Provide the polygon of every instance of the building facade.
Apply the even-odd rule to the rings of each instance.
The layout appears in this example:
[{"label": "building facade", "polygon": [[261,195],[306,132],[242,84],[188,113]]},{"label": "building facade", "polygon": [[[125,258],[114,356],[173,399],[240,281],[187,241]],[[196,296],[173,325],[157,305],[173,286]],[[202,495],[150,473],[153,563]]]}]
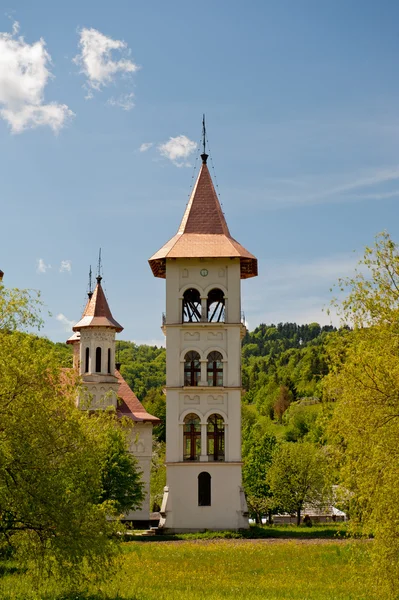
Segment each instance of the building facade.
[{"label": "building facade", "polygon": [[241,312],[241,279],[257,276],[257,259],[231,237],[207,165],[207,156],[204,152],[200,171],[177,234],[149,260],[154,276],[166,279],[166,311],[162,328],[166,336],[166,457],[167,479],[161,511],[160,527],[167,531],[196,531],[206,529],[239,529],[248,527],[248,511],[242,486],[241,439],[241,341],[246,331]]},{"label": "building facade", "polygon": [[98,410],[113,406],[120,417],[125,417],[133,421],[134,425],[130,433],[129,450],[135,457],[142,472],[145,494],[145,499],[140,510],[130,512],[124,516],[124,520],[133,522],[136,526],[145,528],[149,526],[150,514],[150,477],[152,450],[152,427],[159,423],[158,419],[147,412],[121,375],[119,365],[115,365],[115,335],[124,329],[113,317],[101,285],[101,277],[97,277],[97,284],[93,293],[90,292],[82,317],[73,328],[74,333],[67,341],[73,348],[73,367],[80,376],[87,392],[78,397],[78,406],[83,410]]}]

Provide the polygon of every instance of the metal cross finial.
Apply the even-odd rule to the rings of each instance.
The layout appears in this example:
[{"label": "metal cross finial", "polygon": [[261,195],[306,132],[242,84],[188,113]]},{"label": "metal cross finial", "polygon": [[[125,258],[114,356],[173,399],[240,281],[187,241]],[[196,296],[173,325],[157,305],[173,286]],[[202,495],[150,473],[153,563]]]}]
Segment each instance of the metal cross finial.
[{"label": "metal cross finial", "polygon": [[208,154],[206,154],[206,133],[205,118],[205,114],[203,114],[202,129],[202,140],[203,152],[201,155],[202,160],[203,164],[206,164],[208,156]]},{"label": "metal cross finial", "polygon": [[92,269],[90,264],[89,273],[89,282],[88,297],[91,298],[93,294],[92,287]]},{"label": "metal cross finial", "polygon": [[102,279],[101,272],[102,267],[101,260],[101,249],[100,247],[99,252],[98,267],[97,282],[100,283]]}]

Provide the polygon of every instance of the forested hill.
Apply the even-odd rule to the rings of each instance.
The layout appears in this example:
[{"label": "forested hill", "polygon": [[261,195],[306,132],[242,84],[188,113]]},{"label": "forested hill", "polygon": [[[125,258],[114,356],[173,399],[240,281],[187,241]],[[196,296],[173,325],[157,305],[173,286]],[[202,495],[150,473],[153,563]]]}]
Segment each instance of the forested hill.
[{"label": "forested hill", "polygon": [[247,403],[255,404],[260,413],[274,417],[274,409],[282,386],[286,388],[284,404],[303,398],[319,398],[321,393],[320,384],[322,377],[327,374],[328,368],[325,356],[325,343],[329,333],[336,329],[331,326],[322,327],[316,323],[301,325],[294,323],[280,323],[276,325],[268,325],[262,324],[252,332],[248,332],[243,341],[242,354],[242,376],[243,386],[246,391],[244,399]]}]

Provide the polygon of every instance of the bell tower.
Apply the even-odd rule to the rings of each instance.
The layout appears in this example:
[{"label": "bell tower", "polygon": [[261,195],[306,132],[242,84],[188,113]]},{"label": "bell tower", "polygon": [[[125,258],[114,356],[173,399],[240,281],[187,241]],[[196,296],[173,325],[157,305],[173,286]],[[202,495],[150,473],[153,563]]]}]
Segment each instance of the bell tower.
[{"label": "bell tower", "polygon": [[182,532],[187,531],[248,528],[247,507],[241,481],[241,340],[245,333],[245,326],[241,317],[241,279],[257,276],[257,259],[231,236],[208,170],[204,129],[202,165],[177,234],[158,251],[149,261],[153,274],[166,280],[166,311],[162,328],[166,337],[166,449],[167,484],[164,491],[160,525],[166,531]]}]

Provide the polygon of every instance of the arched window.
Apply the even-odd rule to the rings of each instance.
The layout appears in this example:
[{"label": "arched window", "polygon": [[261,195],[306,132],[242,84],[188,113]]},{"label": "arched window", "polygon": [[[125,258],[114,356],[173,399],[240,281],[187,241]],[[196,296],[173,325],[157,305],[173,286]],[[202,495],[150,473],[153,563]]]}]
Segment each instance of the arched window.
[{"label": "arched window", "polygon": [[207,303],[207,310],[208,322],[224,322],[225,318],[225,300],[223,291],[215,288],[211,290],[208,294]]},{"label": "arched window", "polygon": [[221,352],[214,351],[209,354],[207,358],[207,374],[208,386],[223,386],[223,364],[222,360],[223,358]]},{"label": "arched window", "polygon": [[96,371],[97,373],[101,373],[101,349],[102,348],[98,347],[96,349]]},{"label": "arched window", "polygon": [[111,374],[111,349],[108,349],[108,373]]},{"label": "arched window", "polygon": [[185,291],[183,295],[182,318],[182,322],[197,322],[201,321],[201,299],[199,291],[193,288],[190,288]]},{"label": "arched window", "polygon": [[200,366],[200,355],[194,351],[190,351],[185,355],[184,370],[184,386],[198,386],[198,382],[200,378],[201,367]]},{"label": "arched window", "polygon": [[89,371],[89,358],[90,354],[89,349],[90,348],[86,347],[85,352],[85,373],[88,373]]},{"label": "arched window", "polygon": [[198,461],[201,451],[201,427],[199,418],[195,413],[190,413],[185,417],[184,422],[183,445],[183,460],[188,461]]},{"label": "arched window", "polygon": [[201,472],[198,476],[198,506],[211,506],[211,475],[207,472]]},{"label": "arched window", "polygon": [[224,423],[223,418],[217,414],[213,414],[208,418],[207,425],[207,452],[209,461],[225,461],[225,446]]}]

